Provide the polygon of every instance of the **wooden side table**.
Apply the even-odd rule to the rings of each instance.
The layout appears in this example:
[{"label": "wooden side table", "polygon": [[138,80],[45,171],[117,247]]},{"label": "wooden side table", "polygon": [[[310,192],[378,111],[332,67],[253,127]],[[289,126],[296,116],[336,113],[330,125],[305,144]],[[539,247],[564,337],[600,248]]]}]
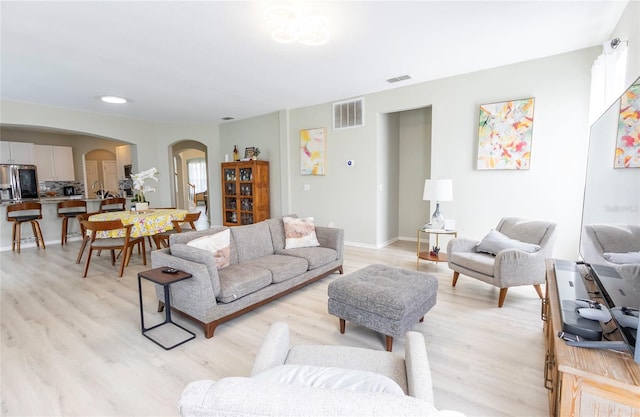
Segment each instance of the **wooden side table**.
[{"label": "wooden side table", "polygon": [[417,255],[417,269],[419,269],[419,263],[421,259],[434,262],[447,262],[447,254],[443,252],[439,252],[437,256],[431,254],[430,246],[427,249],[427,251],[421,251],[421,234],[424,233],[428,235],[427,244],[428,247],[430,243],[430,237],[433,233],[436,237],[436,246],[439,246],[439,235],[452,235],[453,237],[457,237],[457,230],[433,229],[421,228],[417,230],[417,247],[416,251]]},{"label": "wooden side table", "polygon": [[[170,267],[160,267],[138,273],[138,283],[140,303],[141,327],[143,335],[166,350],[172,349],[186,342],[195,338],[195,334],[187,329],[171,320],[170,285],[172,284],[192,277],[192,275],[183,271],[179,271],[175,274],[162,272]],[[143,278],[163,286],[164,292],[165,320],[158,324],[145,329],[143,306],[141,278]],[[147,332],[165,325],[172,325],[189,334],[190,336],[170,346],[166,346],[153,338]]]}]

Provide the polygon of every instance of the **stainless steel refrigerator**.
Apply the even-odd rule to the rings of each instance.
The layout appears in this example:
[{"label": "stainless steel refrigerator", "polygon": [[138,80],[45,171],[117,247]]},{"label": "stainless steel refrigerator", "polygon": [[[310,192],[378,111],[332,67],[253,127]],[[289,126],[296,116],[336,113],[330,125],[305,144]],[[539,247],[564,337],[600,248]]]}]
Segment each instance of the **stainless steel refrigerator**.
[{"label": "stainless steel refrigerator", "polygon": [[5,201],[34,200],[39,199],[39,186],[38,182],[37,169],[35,165],[8,165],[4,164],[0,166],[0,200]]}]

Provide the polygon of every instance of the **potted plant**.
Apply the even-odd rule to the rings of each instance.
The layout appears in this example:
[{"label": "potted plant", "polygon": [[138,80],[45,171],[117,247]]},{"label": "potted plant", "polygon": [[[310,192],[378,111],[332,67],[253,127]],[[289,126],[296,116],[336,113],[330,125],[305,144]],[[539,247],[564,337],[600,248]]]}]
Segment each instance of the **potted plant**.
[{"label": "potted plant", "polygon": [[144,211],[149,209],[149,203],[146,197],[146,193],[153,192],[157,189],[144,184],[146,180],[152,180],[158,183],[158,171],[154,166],[153,168],[139,173],[130,175],[133,181],[133,186],[136,191],[132,199],[132,203],[135,203],[136,211]]},{"label": "potted plant", "polygon": [[257,160],[257,158],[261,152],[259,148],[260,147],[255,147],[254,150],[252,158],[253,160]]}]

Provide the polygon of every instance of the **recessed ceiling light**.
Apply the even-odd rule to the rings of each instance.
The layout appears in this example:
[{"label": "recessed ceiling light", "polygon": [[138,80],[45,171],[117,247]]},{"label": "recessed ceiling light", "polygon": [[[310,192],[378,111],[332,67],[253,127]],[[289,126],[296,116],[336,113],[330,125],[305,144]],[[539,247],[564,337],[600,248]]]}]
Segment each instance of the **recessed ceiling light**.
[{"label": "recessed ceiling light", "polygon": [[100,97],[101,101],[112,104],[124,104],[128,102],[128,100],[124,98],[115,96],[102,96]]}]

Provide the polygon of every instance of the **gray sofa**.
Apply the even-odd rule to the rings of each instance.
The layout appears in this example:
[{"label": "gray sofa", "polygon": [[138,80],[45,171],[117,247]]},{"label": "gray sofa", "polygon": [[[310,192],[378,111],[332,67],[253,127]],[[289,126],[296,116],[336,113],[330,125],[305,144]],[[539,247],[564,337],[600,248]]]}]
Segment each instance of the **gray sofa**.
[{"label": "gray sofa", "polygon": [[[344,233],[342,229],[315,226],[315,230],[320,246],[291,249],[285,249],[285,232],[282,218],[274,218],[250,225],[231,227],[217,227],[205,230],[176,234],[170,236],[170,247],[152,252],[151,256],[153,268],[166,266],[192,273],[192,278],[171,285],[171,305],[178,313],[203,325],[206,337],[211,339],[217,325],[267,303],[337,271],[342,275]],[[230,228],[230,265],[218,270],[212,252],[186,245],[190,240],[220,232]],[[159,312],[163,308],[164,292],[158,285],[156,292],[159,302]]]}]

